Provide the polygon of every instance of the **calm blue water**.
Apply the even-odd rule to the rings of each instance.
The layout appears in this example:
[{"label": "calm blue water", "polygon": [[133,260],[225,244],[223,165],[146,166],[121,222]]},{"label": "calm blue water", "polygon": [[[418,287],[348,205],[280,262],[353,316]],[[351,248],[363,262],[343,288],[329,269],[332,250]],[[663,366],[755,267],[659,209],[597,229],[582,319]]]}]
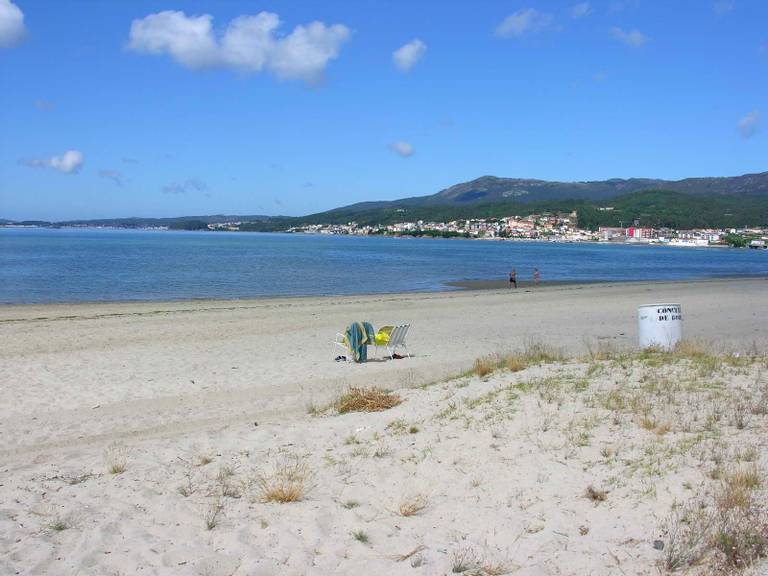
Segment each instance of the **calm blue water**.
[{"label": "calm blue water", "polygon": [[529,280],[534,265],[540,268],[543,280],[577,281],[686,279],[722,276],[768,276],[768,250],[707,249],[609,245],[380,238],[272,234],[50,229],[0,229],[0,303],[39,303],[52,302],[246,298],[263,296],[318,295],[442,290],[451,288],[445,282],[472,279],[505,279],[509,269],[516,266],[519,280]]}]

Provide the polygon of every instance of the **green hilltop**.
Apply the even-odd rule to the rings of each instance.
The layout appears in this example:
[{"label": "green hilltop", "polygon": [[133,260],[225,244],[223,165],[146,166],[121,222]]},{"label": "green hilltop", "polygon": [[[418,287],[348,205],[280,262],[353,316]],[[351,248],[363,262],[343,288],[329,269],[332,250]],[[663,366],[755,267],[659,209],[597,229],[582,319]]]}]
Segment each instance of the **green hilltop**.
[{"label": "green hilltop", "polygon": [[406,207],[396,204],[362,210],[342,208],[304,217],[276,217],[260,222],[240,226],[243,230],[274,231],[313,224],[343,224],[353,221],[361,225],[377,226],[417,220],[443,222],[465,219],[486,218],[500,218],[508,216],[526,216],[531,214],[577,212],[579,227],[596,230],[599,226],[628,226],[638,219],[643,226],[684,229],[693,228],[724,228],[767,225],[768,221],[768,196],[733,196],[721,195],[697,196],[665,190],[648,190],[619,196],[600,202],[570,199],[529,202],[510,201],[460,206],[418,206]]}]

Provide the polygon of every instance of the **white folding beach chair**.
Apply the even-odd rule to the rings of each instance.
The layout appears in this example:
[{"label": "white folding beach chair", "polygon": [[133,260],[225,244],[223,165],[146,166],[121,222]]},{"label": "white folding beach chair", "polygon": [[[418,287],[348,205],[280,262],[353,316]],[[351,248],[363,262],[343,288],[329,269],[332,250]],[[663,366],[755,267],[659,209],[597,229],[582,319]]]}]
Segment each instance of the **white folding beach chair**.
[{"label": "white folding beach chair", "polygon": [[333,342],[333,355],[335,359],[339,356],[344,356],[347,362],[353,362],[353,355],[348,345],[345,334],[337,333]]},{"label": "white folding beach chair", "polygon": [[[378,349],[381,345],[385,347],[390,358],[393,359],[396,352],[397,348],[402,348],[405,352],[406,356],[410,359],[410,354],[408,350],[406,340],[410,326],[409,323],[392,327],[384,327],[377,333],[376,344],[376,354],[378,357]],[[388,338],[386,341],[379,344],[380,339],[377,335],[388,332]]]}]

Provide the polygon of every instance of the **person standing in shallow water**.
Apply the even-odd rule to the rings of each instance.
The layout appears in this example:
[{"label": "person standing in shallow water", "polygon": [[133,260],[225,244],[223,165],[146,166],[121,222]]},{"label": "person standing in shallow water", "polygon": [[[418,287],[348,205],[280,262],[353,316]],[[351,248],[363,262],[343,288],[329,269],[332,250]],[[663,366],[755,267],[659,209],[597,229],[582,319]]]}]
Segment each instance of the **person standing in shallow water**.
[{"label": "person standing in shallow water", "polygon": [[509,275],[509,287],[510,289],[514,285],[515,288],[517,288],[516,271],[517,270],[513,268],[510,272]]},{"label": "person standing in shallow water", "polygon": [[540,273],[538,268],[534,268],[533,277],[533,281],[535,286],[538,286],[540,283]]}]

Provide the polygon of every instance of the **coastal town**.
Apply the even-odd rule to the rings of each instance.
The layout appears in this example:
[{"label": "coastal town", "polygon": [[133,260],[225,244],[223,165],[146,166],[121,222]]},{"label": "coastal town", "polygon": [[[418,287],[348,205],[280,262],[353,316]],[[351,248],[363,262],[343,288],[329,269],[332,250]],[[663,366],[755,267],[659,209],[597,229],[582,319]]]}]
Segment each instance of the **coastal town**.
[{"label": "coastal town", "polygon": [[[711,228],[678,229],[666,227],[653,227],[644,225],[638,219],[626,226],[610,227],[601,226],[595,230],[579,227],[577,211],[571,212],[533,214],[525,216],[511,216],[500,218],[483,218],[463,219],[446,222],[420,220],[378,225],[362,224],[352,221],[342,224],[309,224],[291,227],[280,231],[288,233],[335,235],[452,238],[487,240],[572,242],[602,242],[665,245],[683,247],[730,247],[768,248],[768,227]],[[0,227],[110,228],[126,228],[152,230],[182,229],[227,232],[254,231],[251,220],[235,220],[208,223],[194,220],[195,227],[169,225],[78,223],[20,222],[0,221]]]},{"label": "coastal town", "polygon": [[[577,212],[553,214],[546,213],[501,218],[456,220],[449,222],[418,221],[397,223],[386,225],[361,225],[355,222],[343,224],[315,224],[291,228],[288,232],[297,233],[366,236],[370,235],[459,238],[468,238],[490,240],[534,240],[560,242],[621,242],[635,244],[660,244],[689,247],[730,246],[757,248],[766,248],[768,244],[768,228],[689,229],[655,228],[641,225],[638,220],[625,227],[600,227],[595,231],[579,228]],[[239,230],[241,223],[209,224],[210,229]]]}]

